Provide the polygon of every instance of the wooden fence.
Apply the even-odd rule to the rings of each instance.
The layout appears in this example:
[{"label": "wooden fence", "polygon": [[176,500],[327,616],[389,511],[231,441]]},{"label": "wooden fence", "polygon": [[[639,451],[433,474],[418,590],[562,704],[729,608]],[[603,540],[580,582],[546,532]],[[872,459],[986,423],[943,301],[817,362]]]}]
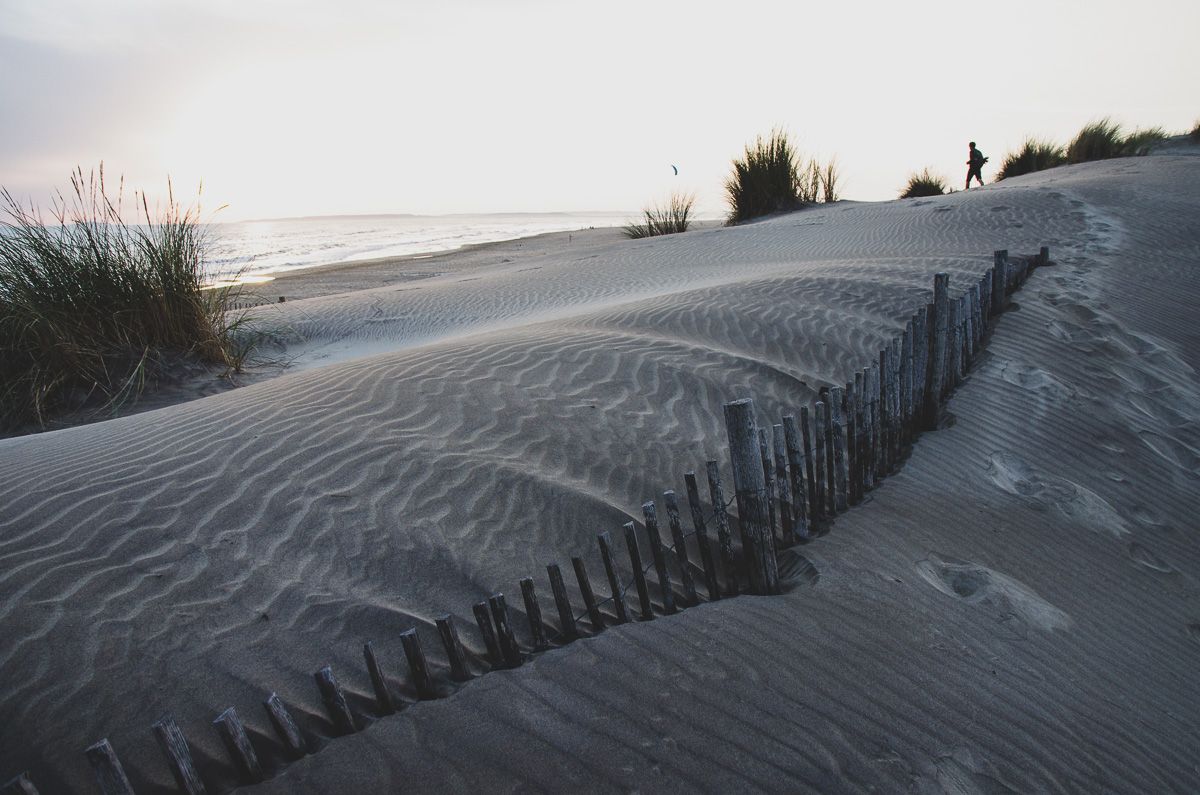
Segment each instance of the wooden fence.
[{"label": "wooden fence", "polygon": [[[724,404],[734,494],[728,500],[717,460],[704,462],[708,504],[701,499],[697,473],[684,473],[691,530],[685,530],[678,495],[668,490],[660,498],[671,542],[665,542],[657,502],[644,502],[642,527],[631,521],[622,527],[631,580],[624,575],[610,532],[599,532],[596,541],[607,596],[598,599],[584,558],[570,560],[583,610],[577,612],[558,563],[546,566],[555,620],[546,621],[533,577],[519,581],[528,641],[522,646],[504,593],[497,593],[471,608],[487,654],[477,675],[460,640],[460,627],[450,613],[435,620],[450,681],[438,683],[415,628],[400,634],[411,685],[420,700],[433,699],[490,670],[518,668],[530,657],[630,620],[649,621],[701,603],[733,597],[743,593],[769,595],[781,592],[777,551],[813,539],[900,465],[919,433],[936,428],[941,409],[980,351],[1010,295],[1023,284],[1033,267],[1049,264],[1049,250],[1043,246],[1038,255],[1009,257],[1007,251],[997,251],[988,273],[952,300],[946,273],[934,276],[933,300],[915,312],[897,337],[845,385],[820,389],[820,399],[773,424],[759,426],[751,398]],[[207,792],[182,732],[169,713],[151,727],[181,792],[197,795]],[[267,776],[235,708],[229,706],[212,721],[240,781],[258,783]],[[313,674],[324,708],[340,736],[364,729],[329,665]],[[103,795],[127,795],[134,791],[110,742],[103,738],[84,752]],[[313,751],[285,703],[273,692],[262,704],[286,756],[296,760]],[[364,657],[379,717],[395,713],[400,706],[371,642],[365,643]],[[39,791],[24,772],[0,788],[0,795],[30,795]],[[637,593],[635,606],[626,601],[631,588]],[[736,521],[727,510],[736,502]]]}]

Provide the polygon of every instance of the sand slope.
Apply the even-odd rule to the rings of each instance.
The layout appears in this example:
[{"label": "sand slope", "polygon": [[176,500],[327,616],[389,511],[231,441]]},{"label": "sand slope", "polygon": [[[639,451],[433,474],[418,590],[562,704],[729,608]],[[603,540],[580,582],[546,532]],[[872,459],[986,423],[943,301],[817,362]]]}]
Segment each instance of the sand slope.
[{"label": "sand slope", "polygon": [[274,311],[304,335],[299,372],[227,394],[96,425],[0,442],[0,677],[0,778],[28,768],[47,791],[91,787],[81,749],[103,735],[112,739],[140,793],[171,785],[147,727],[168,709],[178,717],[213,789],[235,781],[209,720],[235,704],[274,766],[259,701],[273,688],[292,704],[317,743],[330,734],[310,674],[331,662],[362,712],[369,712],[360,643],[372,638],[394,673],[401,670],[397,631],[416,625],[433,649],[432,617],[450,610],[469,622],[469,604],[573,554],[593,555],[595,531],[613,529],[718,449],[720,402],[754,395],[765,415],[798,406],[865,363],[926,295],[934,271],[947,270],[960,285],[989,266],[991,249],[1052,246],[1058,266],[1035,273],[952,406],[953,426],[925,436],[904,469],[801,554],[820,574],[781,598],[739,598],[574,644],[513,672],[490,674],[444,701],[411,708],[290,767],[263,789],[296,792],[544,788],[983,792],[1006,791],[1193,791],[1200,781],[1194,758],[1200,727],[1197,510],[1200,393],[1193,305],[1200,274],[1200,159],[1189,148],[1176,155],[1076,166],[942,199],[829,208],[668,239],[604,244],[584,263],[554,252],[403,285],[290,303]]}]

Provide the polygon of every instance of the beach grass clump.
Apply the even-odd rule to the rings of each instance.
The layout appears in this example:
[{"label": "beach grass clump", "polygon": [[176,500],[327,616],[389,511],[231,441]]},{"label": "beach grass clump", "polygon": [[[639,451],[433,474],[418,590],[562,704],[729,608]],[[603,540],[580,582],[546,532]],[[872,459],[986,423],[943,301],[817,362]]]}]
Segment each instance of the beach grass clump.
[{"label": "beach grass clump", "polygon": [[899,195],[900,199],[919,197],[927,197],[944,195],[947,191],[947,184],[945,179],[939,175],[933,173],[928,167],[919,172],[911,174],[906,185]]},{"label": "beach grass clump", "polygon": [[1119,125],[1106,118],[1085,125],[1067,147],[1066,153],[1068,162],[1074,164],[1118,157],[1123,152],[1123,139]]},{"label": "beach grass clump", "polygon": [[1122,156],[1142,156],[1148,154],[1151,149],[1168,138],[1166,131],[1161,127],[1154,127],[1145,129],[1137,129],[1122,140]]},{"label": "beach grass clump", "polygon": [[786,133],[777,128],[771,131],[767,138],[757,137],[754,143],[746,146],[743,156],[733,161],[733,172],[724,185],[730,210],[728,220],[732,224],[774,213],[796,209],[801,206],[801,164],[798,152]]},{"label": "beach grass clump", "polygon": [[1189,134],[1192,140],[1195,141],[1200,142],[1200,121],[1197,121],[1195,125]]},{"label": "beach grass clump", "polygon": [[1067,162],[1066,151],[1062,146],[1049,141],[1029,138],[1018,152],[1007,154],[997,176],[997,180],[1028,174],[1062,165]]},{"label": "beach grass clump", "polygon": [[50,218],[18,202],[8,190],[0,191],[0,201],[8,218],[0,223],[0,431],[9,432],[33,425],[42,426],[55,414],[97,406],[110,409],[135,398],[171,368],[190,361],[223,368],[225,374],[240,370],[249,349],[241,328],[245,320],[225,313],[239,288],[204,289],[207,236],[196,206],[183,207],[170,192],[166,207],[153,213],[144,194],[135,194],[134,224],[126,221],[121,204],[122,188],[113,196],[106,190],[102,168],[86,177],[80,168],[71,177],[71,192],[54,200]]},{"label": "beach grass clump", "polygon": [[1086,124],[1068,145],[1066,150],[1067,162],[1073,164],[1120,157],[1130,154],[1126,139],[1119,125],[1107,118]]},{"label": "beach grass clump", "polygon": [[724,185],[729,211],[727,222],[733,224],[776,213],[790,211],[815,203],[837,201],[841,178],[834,159],[824,164],[815,159],[805,160],[786,133],[776,127],[766,138],[760,137],[746,147],[742,157],[733,161],[733,172]]},{"label": "beach grass clump", "polygon": [[1080,131],[1066,149],[1067,162],[1073,164],[1120,157],[1145,155],[1157,144],[1165,140],[1169,137],[1162,127],[1138,129],[1127,135],[1123,134],[1119,125],[1106,118],[1088,124]]},{"label": "beach grass clump", "polygon": [[643,209],[643,217],[641,222],[631,222],[622,229],[628,238],[636,239],[685,232],[689,227],[695,202],[695,195],[674,193],[664,205],[655,204]]}]

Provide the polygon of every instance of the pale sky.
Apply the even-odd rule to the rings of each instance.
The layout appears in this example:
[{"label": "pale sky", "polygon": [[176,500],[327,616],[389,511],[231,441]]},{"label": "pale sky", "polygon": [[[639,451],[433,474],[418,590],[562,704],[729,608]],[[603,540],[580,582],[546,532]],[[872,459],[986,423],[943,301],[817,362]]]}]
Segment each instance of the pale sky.
[{"label": "pale sky", "polygon": [[722,185],[734,157],[758,134],[782,125],[806,154],[837,158],[844,178],[844,198],[892,199],[910,172],[929,165],[961,188],[969,139],[990,157],[985,179],[1028,133],[1065,141],[1084,123],[1107,114],[1128,127],[1159,125],[1180,133],[1199,120],[1200,6],[1195,0],[948,2],[703,2],[506,0],[337,0],[0,0],[0,185],[39,200],[66,183],[73,166],[105,163],[107,173],[154,192],[171,176],[179,192],[191,194],[202,179],[206,206],[227,205],[219,220],[320,214],[635,210],[675,189],[696,192],[701,210],[724,212]]}]

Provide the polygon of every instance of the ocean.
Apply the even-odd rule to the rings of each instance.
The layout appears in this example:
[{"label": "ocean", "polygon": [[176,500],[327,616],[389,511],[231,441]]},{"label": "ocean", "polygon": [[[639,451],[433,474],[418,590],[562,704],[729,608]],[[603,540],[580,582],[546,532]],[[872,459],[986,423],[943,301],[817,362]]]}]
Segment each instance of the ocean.
[{"label": "ocean", "polygon": [[637,218],[637,213],[571,213],[532,214],[520,213],[428,216],[404,215],[330,216],[211,224],[210,278],[219,279],[239,274],[247,280],[296,269],[371,258],[444,252],[467,245],[515,239],[552,232],[619,226]]}]

